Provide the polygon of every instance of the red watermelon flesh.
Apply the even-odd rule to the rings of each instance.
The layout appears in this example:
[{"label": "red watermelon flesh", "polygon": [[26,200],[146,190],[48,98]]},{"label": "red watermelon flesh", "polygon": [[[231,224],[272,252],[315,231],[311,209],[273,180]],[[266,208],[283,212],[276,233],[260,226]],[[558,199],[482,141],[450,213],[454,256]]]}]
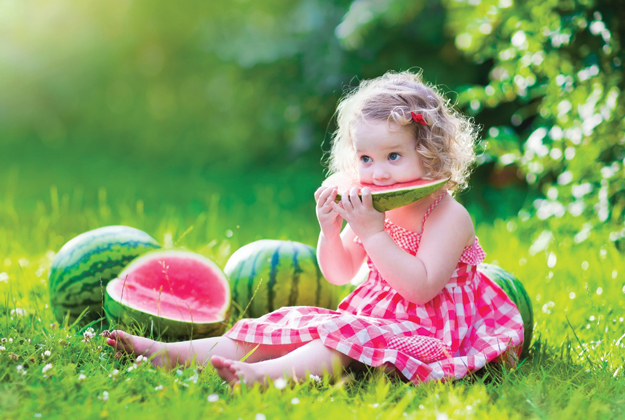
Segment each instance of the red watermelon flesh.
[{"label": "red watermelon flesh", "polygon": [[[413,181],[397,183],[389,185],[380,185],[361,183],[354,179],[346,176],[340,173],[335,173],[326,179],[322,185],[330,187],[337,186],[339,193],[349,190],[355,187],[361,191],[363,187],[368,187],[372,192],[373,207],[382,212],[390,210],[410,204],[419,200],[431,194],[447,184],[448,178],[435,180],[429,180],[421,179]],[[340,193],[336,198],[337,203],[341,198]]]},{"label": "red watermelon flesh", "polygon": [[181,251],[159,251],[139,258],[129,265],[107,288],[107,294],[113,299],[138,311],[161,317],[196,323],[212,322],[223,319],[229,307],[230,295],[227,278],[213,262],[197,254]]}]

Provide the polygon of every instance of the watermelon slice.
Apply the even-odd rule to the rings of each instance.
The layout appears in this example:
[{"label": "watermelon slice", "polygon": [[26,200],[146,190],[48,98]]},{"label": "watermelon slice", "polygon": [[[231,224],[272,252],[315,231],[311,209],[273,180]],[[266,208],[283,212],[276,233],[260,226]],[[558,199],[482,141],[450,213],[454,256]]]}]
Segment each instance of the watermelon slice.
[{"label": "watermelon slice", "polygon": [[150,252],[136,259],[121,272],[117,278],[109,282],[106,288],[104,309],[109,322],[129,326],[146,326],[151,333],[178,340],[213,336],[222,334],[229,314],[230,304],[230,291],[228,279],[219,267],[211,260],[201,255],[189,251],[168,250]]},{"label": "watermelon slice", "polygon": [[[360,189],[367,187],[371,190],[372,195],[373,207],[378,211],[383,212],[395,209],[415,202],[431,194],[441,188],[448,182],[448,178],[436,180],[419,180],[383,186],[371,184],[360,183],[340,173],[335,173],[326,179],[322,185],[330,187],[337,186],[339,191],[344,191],[356,187]],[[340,201],[342,195],[337,195],[336,202]]]}]

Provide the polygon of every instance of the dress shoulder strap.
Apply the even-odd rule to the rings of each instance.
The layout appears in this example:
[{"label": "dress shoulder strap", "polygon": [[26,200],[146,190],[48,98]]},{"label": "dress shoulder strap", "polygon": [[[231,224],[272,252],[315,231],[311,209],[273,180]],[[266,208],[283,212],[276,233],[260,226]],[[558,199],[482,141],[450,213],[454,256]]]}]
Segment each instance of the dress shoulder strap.
[{"label": "dress shoulder strap", "polygon": [[422,222],[421,231],[422,233],[424,229],[424,225],[427,219],[436,206],[437,206],[447,193],[446,190],[439,195],[426,211],[425,213]]}]

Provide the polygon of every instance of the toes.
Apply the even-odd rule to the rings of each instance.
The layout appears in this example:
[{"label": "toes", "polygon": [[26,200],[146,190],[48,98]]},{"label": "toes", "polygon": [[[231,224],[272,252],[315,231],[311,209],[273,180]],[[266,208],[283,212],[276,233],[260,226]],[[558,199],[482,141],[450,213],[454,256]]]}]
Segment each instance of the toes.
[{"label": "toes", "polygon": [[219,356],[213,356],[212,358],[211,356],[210,362],[213,367],[217,369],[222,369],[227,366],[226,365],[225,363],[226,361],[225,359]]}]

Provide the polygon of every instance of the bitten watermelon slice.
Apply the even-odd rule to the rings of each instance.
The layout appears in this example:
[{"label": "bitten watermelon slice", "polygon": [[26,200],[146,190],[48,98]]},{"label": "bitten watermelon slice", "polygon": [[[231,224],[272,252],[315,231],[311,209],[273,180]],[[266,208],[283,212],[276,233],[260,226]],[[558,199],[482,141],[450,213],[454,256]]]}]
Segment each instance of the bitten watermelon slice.
[{"label": "bitten watermelon slice", "polygon": [[121,272],[118,277],[107,284],[104,308],[110,323],[131,326],[145,326],[154,335],[178,340],[207,337],[222,334],[229,315],[230,303],[230,292],[228,279],[219,267],[211,260],[193,252],[174,250],[150,252],[136,259]]},{"label": "bitten watermelon slice", "polygon": [[[419,180],[384,186],[360,183],[340,173],[335,173],[326,179],[321,185],[331,187],[337,186],[339,192],[350,190],[354,187],[361,189],[367,186],[371,191],[372,195],[373,207],[378,211],[383,212],[395,209],[415,202],[431,194],[441,188],[448,182],[448,178],[436,180]],[[335,200],[338,202],[342,199],[340,193]]]}]

